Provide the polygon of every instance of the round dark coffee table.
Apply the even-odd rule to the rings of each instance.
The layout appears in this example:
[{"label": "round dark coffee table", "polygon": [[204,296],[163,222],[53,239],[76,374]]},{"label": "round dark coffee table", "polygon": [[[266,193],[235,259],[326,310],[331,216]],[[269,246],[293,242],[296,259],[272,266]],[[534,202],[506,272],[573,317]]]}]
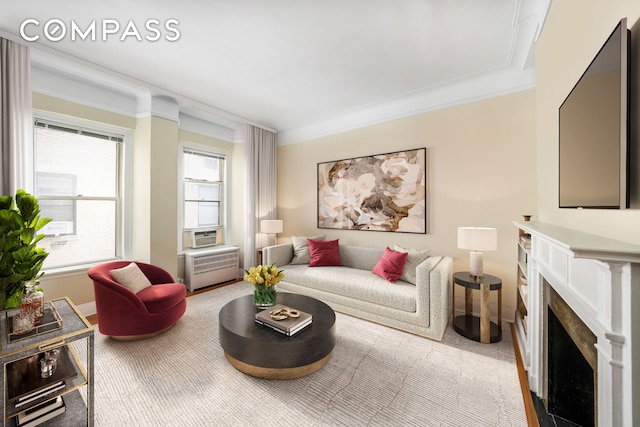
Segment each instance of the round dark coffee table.
[{"label": "round dark coffee table", "polygon": [[253,295],[247,295],[233,300],[222,307],[219,313],[219,341],[229,362],[237,369],[246,374],[261,378],[272,379],[290,379],[297,378],[313,373],[326,364],[335,345],[335,313],[328,305],[316,299],[306,296],[283,292],[277,294],[277,303],[309,313],[314,317],[310,326],[290,337],[255,322],[255,314],[261,311],[253,305]]}]

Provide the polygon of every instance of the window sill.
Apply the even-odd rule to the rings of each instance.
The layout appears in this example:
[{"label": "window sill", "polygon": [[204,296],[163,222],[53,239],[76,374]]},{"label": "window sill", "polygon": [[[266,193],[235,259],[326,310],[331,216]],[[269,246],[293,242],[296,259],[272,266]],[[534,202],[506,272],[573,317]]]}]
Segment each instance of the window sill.
[{"label": "window sill", "polygon": [[45,281],[51,279],[55,279],[72,276],[76,276],[80,274],[86,274],[89,268],[93,266],[108,261],[99,261],[101,262],[90,263],[50,269],[44,270],[44,274],[42,278],[38,280]]}]

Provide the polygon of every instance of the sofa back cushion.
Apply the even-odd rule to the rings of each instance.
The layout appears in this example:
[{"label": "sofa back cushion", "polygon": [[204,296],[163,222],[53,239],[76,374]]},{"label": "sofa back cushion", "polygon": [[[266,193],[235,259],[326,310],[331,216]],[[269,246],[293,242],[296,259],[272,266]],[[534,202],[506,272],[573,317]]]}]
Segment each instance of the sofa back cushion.
[{"label": "sofa back cushion", "polygon": [[394,247],[394,251],[405,252],[408,254],[405,267],[400,279],[401,280],[414,284],[418,283],[417,282],[416,271],[417,266],[421,264],[425,260],[429,257],[430,250],[421,250],[407,249],[400,246],[396,244]]},{"label": "sofa back cushion", "polygon": [[309,249],[308,240],[325,240],[325,235],[321,235],[309,237],[303,236],[295,236],[291,236],[293,247],[293,251],[294,253],[292,261],[291,259],[291,264],[309,264],[310,260],[310,256]]},{"label": "sofa back cushion", "polygon": [[342,265],[353,268],[370,271],[375,267],[383,253],[384,249],[372,248],[358,246],[340,245],[340,257]]}]

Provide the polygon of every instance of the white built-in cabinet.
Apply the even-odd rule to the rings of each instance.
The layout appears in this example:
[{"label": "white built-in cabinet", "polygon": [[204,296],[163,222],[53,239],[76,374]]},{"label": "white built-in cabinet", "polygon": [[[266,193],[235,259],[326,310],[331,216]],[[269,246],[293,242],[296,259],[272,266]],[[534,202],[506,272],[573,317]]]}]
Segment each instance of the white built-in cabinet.
[{"label": "white built-in cabinet", "polygon": [[529,271],[528,271],[531,246],[531,235],[521,228],[518,228],[516,278],[517,287],[516,306],[516,310],[514,318],[514,323],[520,352],[522,357],[525,370],[528,369],[531,351],[528,337],[528,333],[530,328],[528,323],[529,317],[529,288],[528,284],[529,280]]}]

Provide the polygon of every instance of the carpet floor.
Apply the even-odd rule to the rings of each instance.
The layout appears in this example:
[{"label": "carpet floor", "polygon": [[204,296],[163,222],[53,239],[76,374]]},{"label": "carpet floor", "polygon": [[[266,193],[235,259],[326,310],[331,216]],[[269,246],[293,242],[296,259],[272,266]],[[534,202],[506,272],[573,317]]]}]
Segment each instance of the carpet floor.
[{"label": "carpet floor", "polygon": [[339,313],[336,320],[337,342],[329,362],[320,370],[308,376],[293,380],[262,380],[240,373],[228,363],[218,342],[218,311],[228,301],[252,292],[251,285],[241,282],[189,297],[185,314],[175,327],[160,336],[138,342],[117,342],[96,332],[95,359],[95,426],[102,426],[345,426],[527,426],[526,417],[518,379],[512,340],[506,322],[502,342],[493,344],[482,344],[465,339],[449,327],[441,343]]}]

